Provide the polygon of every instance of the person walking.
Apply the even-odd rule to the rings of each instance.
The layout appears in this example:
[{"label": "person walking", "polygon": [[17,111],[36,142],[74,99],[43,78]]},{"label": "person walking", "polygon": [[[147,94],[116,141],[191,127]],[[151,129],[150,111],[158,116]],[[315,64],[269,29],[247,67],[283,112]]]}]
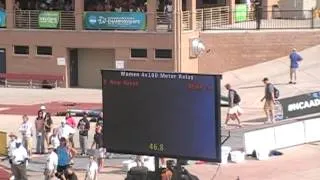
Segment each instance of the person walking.
[{"label": "person walking", "polygon": [[261,100],[261,102],[265,101],[264,106],[264,111],[266,115],[266,119],[265,123],[270,122],[275,123],[274,116],[275,99],[274,94],[275,88],[273,84],[268,81],[270,80],[266,77],[262,80],[265,85],[264,96]]},{"label": "person walking", "polygon": [[230,119],[233,120],[237,120],[238,124],[238,127],[242,127],[241,125],[240,118],[239,118],[242,113],[242,110],[239,105],[241,99],[240,98],[239,94],[233,89],[232,89],[230,84],[226,84],[225,87],[228,91],[228,106],[229,104],[228,111],[226,117],[225,125],[227,126]]},{"label": "person walking", "polygon": [[297,77],[296,72],[297,74],[297,70],[299,67],[299,61],[300,63],[303,59],[297,52],[297,51],[294,47],[293,49],[289,56],[290,60],[290,79],[289,84],[296,84]]},{"label": "person walking", "polygon": [[82,157],[83,156],[87,154],[87,146],[88,136],[88,132],[90,129],[90,123],[88,119],[87,118],[87,114],[86,111],[83,115],[83,118],[79,120],[77,127],[79,131],[79,140],[81,152]]},{"label": "person walking", "polygon": [[30,159],[32,155],[32,144],[33,128],[32,124],[29,120],[28,116],[27,115],[23,115],[22,117],[23,121],[19,128],[19,132],[21,133],[22,137],[23,146],[25,147],[28,153]]},{"label": "person walking", "polygon": [[85,178],[85,180],[97,180],[98,178],[97,179],[98,171],[98,165],[94,158],[94,156],[90,156],[89,159],[89,163],[87,167]]},{"label": "person walking", "polygon": [[103,147],[103,138],[102,127],[98,125],[96,128],[96,132],[95,130],[93,145],[92,143],[91,149],[93,149],[94,145],[96,146],[96,150],[95,153],[98,160],[99,171],[100,173],[104,166],[104,161],[106,150],[107,149]]},{"label": "person walking", "polygon": [[18,139],[16,141],[16,148],[13,150],[12,155],[12,165],[14,170],[13,171],[16,180],[28,180],[28,178],[26,172],[26,165],[29,158],[28,155],[27,150],[23,147],[22,142],[22,140]]},{"label": "person walking", "polygon": [[63,174],[67,168],[70,164],[71,157],[70,154],[67,144],[67,142],[66,138],[62,137],[61,139],[60,137],[60,145],[56,150],[57,156],[58,156],[57,173],[59,174]]},{"label": "person walking", "polygon": [[45,150],[44,148],[45,130],[45,125],[43,113],[42,111],[38,111],[38,116],[35,121],[36,137],[36,153],[39,154],[44,154]]},{"label": "person walking", "polygon": [[14,180],[15,178],[14,173],[14,169],[12,164],[13,154],[12,154],[13,152],[16,148],[16,144],[17,136],[13,133],[11,132],[9,135],[10,140],[8,144],[8,157],[4,159],[1,160],[4,161],[6,159],[8,159],[11,167],[11,178],[10,176],[9,180]]},{"label": "person walking", "polygon": [[55,151],[53,146],[51,145],[48,146],[48,150],[49,156],[48,154],[45,170],[44,172],[45,180],[54,180],[54,177],[57,170],[58,162],[58,156]]}]

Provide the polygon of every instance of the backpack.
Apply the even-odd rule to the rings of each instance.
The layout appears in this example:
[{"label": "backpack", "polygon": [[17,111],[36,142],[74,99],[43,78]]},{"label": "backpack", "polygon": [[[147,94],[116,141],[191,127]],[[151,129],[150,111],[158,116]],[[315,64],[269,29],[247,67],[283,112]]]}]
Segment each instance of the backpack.
[{"label": "backpack", "polygon": [[278,99],[280,95],[280,91],[275,87],[273,87],[274,89],[274,98]]},{"label": "backpack", "polygon": [[230,90],[234,92],[234,96],[233,103],[236,104],[240,103],[241,99],[238,93],[236,93],[238,92],[234,90]]},{"label": "backpack", "polygon": [[274,86],[273,87],[274,98],[277,99],[280,97],[280,93],[279,89],[278,89],[272,84],[268,84],[270,85]]}]

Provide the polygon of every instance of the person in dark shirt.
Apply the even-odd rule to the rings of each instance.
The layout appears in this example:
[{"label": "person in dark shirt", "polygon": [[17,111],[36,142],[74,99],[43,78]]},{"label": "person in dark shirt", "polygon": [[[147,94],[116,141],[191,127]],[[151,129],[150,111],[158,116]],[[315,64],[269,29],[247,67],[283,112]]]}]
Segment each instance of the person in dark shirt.
[{"label": "person in dark shirt", "polygon": [[52,131],[53,121],[51,117],[51,114],[47,112],[45,115],[44,121],[45,135],[46,137],[45,138],[47,145],[48,147],[50,143],[50,138],[52,134]]},{"label": "person in dark shirt", "polygon": [[107,149],[103,147],[103,137],[102,128],[99,124],[96,128],[96,129],[94,137],[94,141],[91,147],[92,150],[95,144],[96,148],[96,155],[98,160],[99,172],[103,169],[104,165],[104,161],[106,150]]},{"label": "person in dark shirt", "polygon": [[86,155],[87,151],[88,132],[90,129],[90,123],[88,119],[87,120],[87,115],[86,111],[83,115],[83,118],[79,120],[77,127],[77,128],[79,131],[79,140],[81,151],[81,155]]}]

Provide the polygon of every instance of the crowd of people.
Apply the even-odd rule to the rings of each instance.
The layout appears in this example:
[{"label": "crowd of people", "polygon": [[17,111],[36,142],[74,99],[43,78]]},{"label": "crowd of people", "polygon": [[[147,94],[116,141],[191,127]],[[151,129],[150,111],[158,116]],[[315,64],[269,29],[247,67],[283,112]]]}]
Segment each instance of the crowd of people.
[{"label": "crowd of people", "polygon": [[[18,130],[20,135],[13,133],[9,133],[10,141],[8,147],[8,159],[11,165],[12,175],[11,179],[22,180],[27,180],[26,168],[33,155],[33,136],[36,136],[36,143],[35,154],[47,154],[47,161],[44,173],[46,180],[57,179],[76,180],[77,176],[72,169],[74,163],[73,159],[78,154],[82,156],[88,156],[89,158],[86,176],[85,180],[97,180],[97,174],[104,168],[104,159],[106,156],[106,150],[103,146],[103,116],[102,112],[97,119],[96,117],[95,132],[92,145],[88,147],[88,141],[90,126],[90,122],[88,119],[88,114],[85,112],[82,117],[78,122],[67,112],[65,117],[58,126],[54,126],[53,120],[50,113],[46,111],[46,107],[42,105],[35,120],[31,121],[27,115],[22,116],[22,122]],[[74,135],[78,132],[79,134],[80,153],[75,147]],[[93,150],[88,153],[89,148]]]},{"label": "crowd of people", "polygon": [[72,11],[74,10],[74,6],[73,5],[72,0],[16,0],[14,9],[17,10],[51,10]]}]

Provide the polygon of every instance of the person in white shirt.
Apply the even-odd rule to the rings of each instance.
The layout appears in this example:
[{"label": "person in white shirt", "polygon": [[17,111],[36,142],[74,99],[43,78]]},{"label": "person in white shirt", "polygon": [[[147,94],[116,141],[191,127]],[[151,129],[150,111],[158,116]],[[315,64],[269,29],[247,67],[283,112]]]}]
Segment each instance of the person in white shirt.
[{"label": "person in white shirt", "polygon": [[49,145],[48,148],[49,155],[48,155],[45,169],[44,173],[45,177],[45,180],[53,180],[55,176],[55,174],[57,170],[58,160],[58,156],[54,150],[54,147],[51,145]]},{"label": "person in white shirt", "polygon": [[28,117],[27,115],[23,115],[22,120],[23,118],[23,123],[21,125],[19,129],[20,134],[21,132],[22,137],[22,141],[23,145],[27,150],[29,157],[31,157],[32,153],[32,144],[33,128],[32,123],[30,122]]},{"label": "person in white shirt", "polygon": [[28,180],[28,178],[26,172],[26,168],[28,159],[29,159],[27,151],[22,145],[22,141],[19,139],[17,139],[16,142],[16,148],[13,150],[12,155],[12,165],[14,170],[13,172],[16,180]]},{"label": "person in white shirt", "polygon": [[69,137],[70,135],[75,133],[75,129],[70,126],[66,124],[66,120],[64,118],[61,122],[61,126],[58,129],[58,134],[57,134],[59,139],[61,139],[63,137],[67,139],[69,139]]},{"label": "person in white shirt", "polygon": [[16,144],[17,136],[13,133],[11,132],[9,135],[10,140],[8,144],[8,157],[4,159],[1,160],[4,161],[6,159],[8,159],[10,164],[11,164],[11,170],[12,174],[11,175],[10,180],[14,180],[15,179],[14,176],[14,169],[12,165],[12,157],[13,159],[12,153],[15,148],[16,150]]},{"label": "person in white shirt", "polygon": [[60,141],[57,134],[58,129],[54,129],[53,132],[52,136],[51,136],[49,141],[50,143],[48,144],[51,144],[53,146],[54,150],[58,148],[60,145]]},{"label": "person in white shirt", "polygon": [[98,166],[97,162],[95,161],[93,156],[90,156],[89,159],[90,161],[87,167],[86,173],[85,180],[97,180],[98,178],[97,179],[98,169],[99,169]]}]

